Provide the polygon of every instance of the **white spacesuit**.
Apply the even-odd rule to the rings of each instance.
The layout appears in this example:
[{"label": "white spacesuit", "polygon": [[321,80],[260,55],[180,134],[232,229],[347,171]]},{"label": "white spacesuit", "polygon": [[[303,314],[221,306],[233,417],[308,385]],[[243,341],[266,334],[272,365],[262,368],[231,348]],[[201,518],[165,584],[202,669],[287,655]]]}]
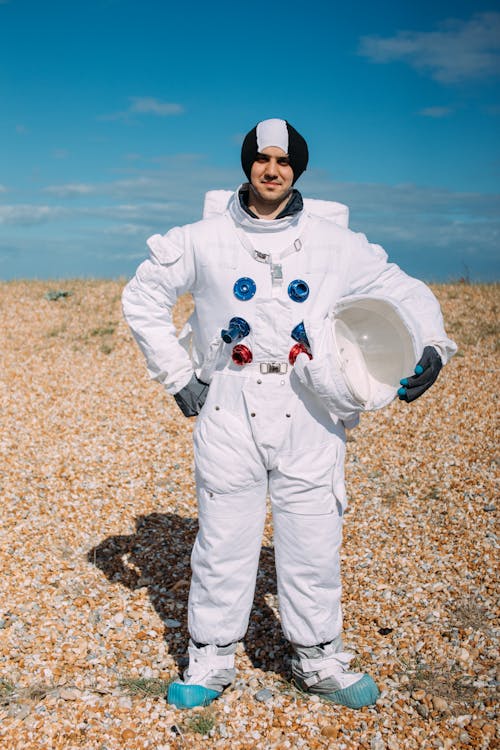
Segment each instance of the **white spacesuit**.
[{"label": "white spacesuit", "polygon": [[[455,348],[445,334],[438,302],[427,287],[388,262],[384,250],[346,227],[347,212],[338,204],[306,200],[304,208],[278,219],[254,218],[245,208],[239,188],[234,194],[210,193],[207,199],[207,219],[149,238],[150,253],[124,291],[122,309],[147,361],[149,373],[175,395],[189,384],[194,373],[209,386],[207,398],[196,421],[194,433],[195,464],[200,528],[192,554],[192,579],[189,600],[190,663],[184,684],[196,688],[192,696],[169,699],[184,707],[211,701],[234,676],[234,645],[245,636],[253,599],[268,493],[272,504],[279,607],[283,632],[299,654],[295,672],[308,689],[327,680],[324,693],[347,690],[353,683],[366,683],[366,675],[346,671],[349,656],[342,651],[341,581],[339,565],[343,513],[347,502],[344,481],[345,423],[356,420],[355,410],[338,415],[328,411],[308,384],[304,372],[311,357],[320,364],[324,354],[296,332],[302,321],[325,321],[340,298],[358,294],[387,298],[415,313],[422,345],[435,347],[444,364]],[[196,309],[179,341],[170,314],[179,294],[192,292]],[[297,355],[301,364],[301,378],[294,368]],[[333,689],[327,679],[334,676]]]}]

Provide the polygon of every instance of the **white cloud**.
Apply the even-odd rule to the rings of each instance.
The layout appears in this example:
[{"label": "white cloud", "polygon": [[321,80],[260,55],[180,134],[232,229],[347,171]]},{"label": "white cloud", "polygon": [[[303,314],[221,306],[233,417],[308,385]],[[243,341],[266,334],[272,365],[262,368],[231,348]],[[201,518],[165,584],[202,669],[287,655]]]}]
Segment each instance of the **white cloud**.
[{"label": "white cloud", "polygon": [[449,107],[443,106],[431,106],[433,107],[428,107],[421,110],[417,113],[423,116],[437,119],[444,118],[449,116],[453,113],[453,109]]},{"label": "white cloud", "polygon": [[426,32],[408,31],[400,31],[393,37],[366,36],[361,38],[358,51],[360,55],[367,57],[377,63],[385,63],[399,60],[405,62],[420,72],[428,73],[437,81],[447,84],[498,76],[500,72],[500,12],[486,12],[473,15],[470,20],[448,19],[440,25],[439,30]]},{"label": "white cloud", "polygon": [[60,218],[67,213],[63,207],[31,204],[18,204],[16,205],[0,205],[0,224],[5,224],[26,226],[50,221],[55,218]]},{"label": "white cloud", "polygon": [[152,97],[131,97],[130,113],[147,113],[162,116],[166,116],[182,114],[184,110],[180,103],[164,102]]},{"label": "white cloud", "polygon": [[325,199],[335,199],[348,205],[350,209],[350,225],[352,229],[366,233],[370,241],[382,244],[393,259],[399,257],[403,266],[425,262],[433,268],[432,252],[436,253],[436,265],[445,261],[452,269],[462,256],[475,257],[475,265],[498,269],[498,247],[500,235],[500,194],[467,193],[410,184],[390,185],[383,184],[337,183],[331,181],[326,174],[312,170],[303,178],[302,189],[305,195]]},{"label": "white cloud", "polygon": [[1,184],[0,185],[0,193],[4,193],[8,191],[7,190],[6,186],[5,186]]},{"label": "white cloud", "polygon": [[43,189],[44,192],[55,195],[62,198],[75,197],[77,196],[88,195],[97,191],[96,186],[94,185],[83,183],[72,183],[56,186],[48,186]]},{"label": "white cloud", "polygon": [[153,97],[129,97],[129,106],[126,110],[99,116],[99,120],[131,120],[135,115],[150,114],[163,117],[179,115],[183,113],[184,109],[182,105],[177,103],[163,101]]},{"label": "white cloud", "polygon": [[327,172],[311,168],[301,179],[299,184],[304,195],[329,200],[336,200],[363,208],[364,212],[371,211],[375,214],[382,212],[398,212],[402,210],[410,211],[423,209],[427,212],[440,213],[445,209],[455,210],[459,213],[481,206],[483,211],[486,207],[489,212],[498,212],[499,195],[491,194],[457,192],[442,188],[416,185],[412,183],[401,183],[393,185],[382,183],[337,182],[330,179]]},{"label": "white cloud", "polygon": [[119,172],[124,176],[115,180],[99,183],[74,183],[46,186],[42,192],[64,199],[94,195],[103,196],[106,202],[111,203],[118,201],[123,205],[157,206],[164,210],[166,206],[176,206],[182,220],[194,220],[200,217],[203,195],[208,190],[216,188],[235,188],[242,179],[239,169],[223,169],[207,165],[199,155],[183,155],[166,157],[155,160],[159,167],[152,167],[148,170],[130,167]]},{"label": "white cloud", "polygon": [[144,238],[144,226],[136,224],[129,223],[127,224],[120,224],[114,225],[104,229],[104,233],[108,235],[127,236],[140,236]]},{"label": "white cloud", "polygon": [[121,219],[125,219],[137,221],[145,220],[150,220],[151,217],[160,215],[169,216],[173,215],[177,211],[181,209],[180,203],[166,202],[161,203],[147,202],[148,203],[123,204],[108,206],[98,209],[91,209],[92,211],[105,212],[106,216]]}]

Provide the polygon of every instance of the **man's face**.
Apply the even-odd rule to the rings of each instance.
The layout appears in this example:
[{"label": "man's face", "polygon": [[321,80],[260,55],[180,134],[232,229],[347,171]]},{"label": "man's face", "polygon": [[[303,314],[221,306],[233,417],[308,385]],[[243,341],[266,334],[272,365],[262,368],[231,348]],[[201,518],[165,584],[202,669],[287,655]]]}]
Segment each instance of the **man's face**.
[{"label": "man's face", "polygon": [[257,158],[252,165],[250,179],[253,189],[259,199],[264,202],[276,204],[284,201],[291,189],[294,175],[287,154],[279,147],[269,146],[257,154]]}]

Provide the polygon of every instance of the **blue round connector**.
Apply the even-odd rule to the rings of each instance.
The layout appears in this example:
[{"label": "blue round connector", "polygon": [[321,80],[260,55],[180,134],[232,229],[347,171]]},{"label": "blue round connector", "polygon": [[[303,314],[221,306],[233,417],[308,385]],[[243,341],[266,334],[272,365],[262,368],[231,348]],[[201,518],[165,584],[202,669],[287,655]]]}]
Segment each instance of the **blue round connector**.
[{"label": "blue round connector", "polygon": [[221,332],[221,336],[224,342],[229,344],[238,341],[247,336],[250,332],[250,326],[245,319],[238,317],[234,317],[230,319],[228,329],[223,329]]},{"label": "blue round connector", "polygon": [[303,322],[301,322],[295,326],[291,333],[291,337],[296,341],[304,344],[309,347],[309,343]]},{"label": "blue round connector", "polygon": [[400,380],[400,384],[403,386],[408,386],[408,378],[403,378]]},{"label": "blue round connector", "polygon": [[402,387],[403,388],[398,389],[397,394],[402,397],[403,395],[404,397],[406,393],[406,389]]},{"label": "blue round connector", "polygon": [[309,295],[309,288],[308,283],[300,279],[296,279],[289,283],[288,290],[288,294],[291,299],[296,302],[301,303],[307,299]]},{"label": "blue round connector", "polygon": [[422,374],[424,370],[422,366],[420,365],[416,365],[415,369],[415,373],[416,375],[420,375]]},{"label": "blue round connector", "polygon": [[248,277],[240,277],[235,283],[233,287],[233,292],[236,298],[242,301],[246,301],[251,299],[255,295],[256,289],[256,284],[254,280]]}]

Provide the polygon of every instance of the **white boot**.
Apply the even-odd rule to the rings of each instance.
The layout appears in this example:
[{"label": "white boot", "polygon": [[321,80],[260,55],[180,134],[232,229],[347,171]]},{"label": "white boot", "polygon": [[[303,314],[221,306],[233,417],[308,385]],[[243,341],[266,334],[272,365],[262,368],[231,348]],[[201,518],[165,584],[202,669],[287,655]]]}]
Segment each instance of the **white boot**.
[{"label": "white boot", "polygon": [[365,673],[348,671],[348,666],[354,655],[342,650],[342,642],[340,637],[329,643],[310,647],[294,645],[294,654],[292,658],[292,670],[293,680],[299,688],[307,692],[320,695],[326,700],[352,708],[359,708],[374,704],[379,696],[379,690],[371,677]]},{"label": "white boot", "polygon": [[167,702],[179,708],[190,708],[201,705],[207,705],[220,695],[224,688],[231,684],[235,678],[234,657],[237,644],[235,643],[220,647],[213,645],[198,646],[190,639],[188,650],[189,656],[189,665],[184,674],[184,679],[175,681],[168,687]]}]

